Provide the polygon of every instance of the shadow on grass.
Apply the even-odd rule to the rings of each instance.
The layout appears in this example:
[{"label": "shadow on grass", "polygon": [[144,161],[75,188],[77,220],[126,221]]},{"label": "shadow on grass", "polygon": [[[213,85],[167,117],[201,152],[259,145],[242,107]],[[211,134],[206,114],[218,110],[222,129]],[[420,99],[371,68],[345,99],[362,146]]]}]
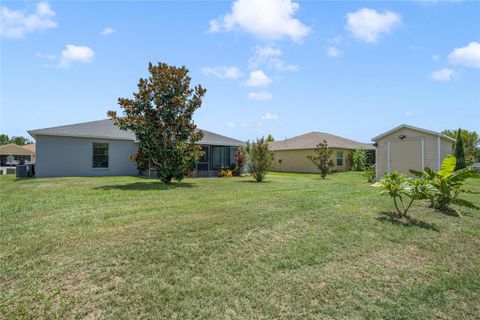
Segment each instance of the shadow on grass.
[{"label": "shadow on grass", "polygon": [[136,183],[122,184],[112,185],[108,185],[96,187],[93,189],[102,190],[122,190],[126,191],[135,190],[141,190],[145,191],[150,190],[168,190],[186,188],[192,188],[197,186],[191,183],[178,182],[174,182],[170,184],[165,184],[161,182],[134,182]]},{"label": "shadow on grass", "polygon": [[253,179],[248,179],[250,180],[244,180],[238,181],[236,182],[245,183],[253,183],[258,184],[269,183],[272,181],[266,180],[265,180],[261,182],[257,182],[257,181]]},{"label": "shadow on grass", "polygon": [[379,221],[385,221],[389,222],[393,224],[400,225],[406,227],[418,227],[424,229],[440,232],[440,230],[433,224],[410,217],[405,217],[401,218],[397,215],[395,213],[389,212],[381,212],[381,213],[376,219]]}]

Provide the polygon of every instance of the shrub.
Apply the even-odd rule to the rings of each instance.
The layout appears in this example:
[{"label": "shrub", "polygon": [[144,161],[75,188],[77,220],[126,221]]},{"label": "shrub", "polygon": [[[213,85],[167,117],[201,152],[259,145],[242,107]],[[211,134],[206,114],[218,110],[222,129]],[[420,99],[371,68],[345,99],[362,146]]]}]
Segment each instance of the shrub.
[{"label": "shrub", "polygon": [[229,169],[226,169],[222,166],[220,169],[219,174],[218,172],[218,177],[232,177],[233,175],[233,170]]},{"label": "shrub", "polygon": [[247,142],[247,146],[246,151],[248,156],[247,161],[249,173],[251,173],[253,177],[257,182],[261,182],[265,180],[267,172],[271,168],[272,162],[272,158],[270,153],[268,149],[268,144],[263,137],[255,141],[257,142],[253,143]]},{"label": "shrub", "polygon": [[362,175],[365,177],[366,177],[368,182],[371,183],[375,182],[376,178],[376,174],[375,165],[371,165],[373,166],[368,166],[365,171]]},{"label": "shrub", "polygon": [[365,170],[366,158],[366,151],[363,149],[357,149],[352,152],[352,170],[357,171],[361,171]]},{"label": "shrub", "polygon": [[327,141],[325,140],[321,141],[313,151],[317,154],[314,156],[307,156],[307,158],[313,162],[317,167],[320,171],[321,178],[324,179],[334,165],[333,161],[330,158],[333,150],[329,149]]},{"label": "shrub", "polygon": [[435,192],[433,186],[423,179],[415,179],[409,178],[402,174],[395,171],[395,172],[386,175],[380,180],[379,185],[382,190],[380,195],[387,195],[392,198],[397,212],[400,217],[408,217],[408,211],[415,200],[425,199]]},{"label": "shrub", "polygon": [[236,165],[234,170],[234,174],[235,176],[239,176],[243,173],[245,164],[245,152],[243,147],[239,147],[237,151],[237,153],[235,157]]},{"label": "shrub", "polygon": [[453,204],[478,210],[480,208],[471,202],[464,199],[458,198],[461,193],[479,194],[471,190],[463,189],[463,185],[466,179],[470,178],[479,177],[473,168],[466,168],[455,171],[456,164],[457,160],[454,156],[450,155],[443,160],[440,171],[435,171],[429,168],[427,168],[422,172],[410,170],[411,173],[422,178],[434,187],[437,191],[433,194],[429,194],[428,197],[431,201],[432,206],[442,211],[452,211],[459,215],[461,213],[457,210],[450,207]]}]

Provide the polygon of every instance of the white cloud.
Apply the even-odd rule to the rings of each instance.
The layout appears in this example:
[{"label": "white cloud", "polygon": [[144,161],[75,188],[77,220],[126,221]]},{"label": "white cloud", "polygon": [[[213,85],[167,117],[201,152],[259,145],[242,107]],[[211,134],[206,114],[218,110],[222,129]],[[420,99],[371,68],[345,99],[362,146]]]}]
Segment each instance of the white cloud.
[{"label": "white cloud", "polygon": [[279,40],[286,37],[298,42],[302,40],[310,32],[310,28],[297,19],[293,17],[299,8],[299,4],[288,0],[236,0],[231,7],[231,12],[217,19],[210,21],[210,27],[209,32],[213,33],[218,32],[239,30],[247,32],[258,38],[269,41]]},{"label": "white cloud", "polygon": [[447,81],[451,80],[452,75],[454,74],[454,70],[446,68],[445,68],[432,72],[431,76],[431,80],[432,79],[436,81]]},{"label": "white cloud", "polygon": [[335,47],[332,46],[327,48],[327,55],[334,58],[341,56],[343,52],[339,49]]},{"label": "white cloud", "polygon": [[58,66],[64,68],[68,68],[73,62],[88,63],[92,62],[94,58],[95,54],[91,48],[86,46],[66,45],[66,48],[62,51],[60,60]]},{"label": "white cloud", "polygon": [[363,8],[355,12],[351,12],[346,15],[347,21],[346,29],[350,31],[356,38],[371,43],[376,43],[379,39],[381,35],[391,32],[392,28],[401,23],[401,17],[396,13],[391,11],[387,11],[383,13],[377,11],[373,9]]},{"label": "white cloud", "polygon": [[432,60],[435,61],[439,61],[440,60],[440,56],[437,54],[436,54],[432,56]]},{"label": "white cloud", "polygon": [[253,100],[262,101],[270,100],[272,99],[272,95],[270,92],[262,90],[263,91],[253,92],[249,92],[247,97]]},{"label": "white cloud", "polygon": [[456,48],[450,53],[448,57],[451,63],[460,65],[468,67],[480,68],[480,42],[470,42],[467,46],[460,48]]},{"label": "white cloud", "polygon": [[414,114],[412,111],[408,110],[405,112],[405,116],[407,117],[411,117],[415,115]]},{"label": "white cloud", "polygon": [[240,123],[239,126],[243,128],[251,127],[251,124],[247,122],[244,121]]},{"label": "white cloud", "polygon": [[226,126],[231,127],[235,127],[235,123],[231,122],[230,122],[226,124],[228,125]]},{"label": "white cloud", "polygon": [[256,46],[254,54],[248,61],[249,67],[254,69],[260,67],[265,66],[270,69],[276,69],[282,71],[297,71],[299,70],[298,66],[290,64],[286,64],[281,58],[282,52],[279,48],[273,46],[267,45],[265,46]]},{"label": "white cloud", "polygon": [[343,40],[343,37],[340,35],[336,36],[332,38],[330,38],[329,37],[328,42],[335,45],[339,45]]},{"label": "white cloud", "polygon": [[271,79],[262,71],[264,70],[255,70],[250,73],[249,78],[246,83],[247,86],[252,87],[259,87],[266,86],[271,83]]},{"label": "white cloud", "polygon": [[263,120],[277,120],[278,118],[279,117],[275,114],[272,114],[268,112],[261,116],[262,121]]},{"label": "white cloud", "polygon": [[107,27],[103,29],[100,33],[101,35],[106,36],[111,34],[115,32],[115,30],[114,29],[110,27]]},{"label": "white cloud", "polygon": [[213,67],[207,67],[201,68],[202,73],[208,76],[214,76],[220,79],[238,79],[242,74],[240,70],[236,67],[232,66],[217,66]]},{"label": "white cloud", "polygon": [[54,19],[55,13],[46,2],[39,2],[36,7],[36,11],[31,14],[27,14],[23,11],[17,10],[11,10],[4,6],[0,6],[0,34],[7,38],[23,38],[26,34],[38,31],[41,31],[57,27],[57,23]]}]

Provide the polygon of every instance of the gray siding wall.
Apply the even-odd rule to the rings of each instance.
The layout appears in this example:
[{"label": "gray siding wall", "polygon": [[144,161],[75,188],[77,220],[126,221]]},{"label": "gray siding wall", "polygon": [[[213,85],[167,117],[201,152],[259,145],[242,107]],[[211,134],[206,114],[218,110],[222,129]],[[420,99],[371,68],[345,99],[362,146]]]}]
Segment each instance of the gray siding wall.
[{"label": "gray siding wall", "polygon": [[[47,136],[37,136],[36,141],[36,177],[82,176],[115,176],[138,175],[138,171],[135,164],[129,158],[136,150],[136,144],[132,141],[101,139],[82,138]],[[108,168],[92,168],[93,142],[109,143],[109,164]]]}]

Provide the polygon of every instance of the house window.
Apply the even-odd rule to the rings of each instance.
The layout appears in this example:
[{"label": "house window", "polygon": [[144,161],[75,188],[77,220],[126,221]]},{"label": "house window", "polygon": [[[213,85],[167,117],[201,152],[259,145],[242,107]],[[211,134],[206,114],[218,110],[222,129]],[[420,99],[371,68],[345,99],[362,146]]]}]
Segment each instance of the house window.
[{"label": "house window", "polygon": [[93,158],[92,167],[95,168],[108,168],[108,143],[93,143]]},{"label": "house window", "polygon": [[343,151],[337,151],[336,156],[336,165],[339,166],[343,166]]}]

